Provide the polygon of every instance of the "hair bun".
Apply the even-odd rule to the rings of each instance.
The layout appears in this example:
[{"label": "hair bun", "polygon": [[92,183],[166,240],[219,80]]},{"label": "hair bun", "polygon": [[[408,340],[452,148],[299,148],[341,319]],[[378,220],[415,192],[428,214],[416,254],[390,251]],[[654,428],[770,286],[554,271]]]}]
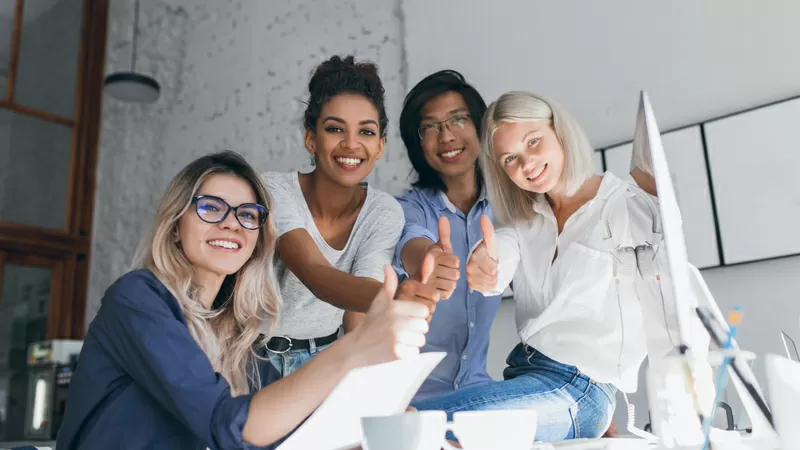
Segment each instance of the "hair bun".
[{"label": "hair bun", "polygon": [[332,97],[344,93],[355,93],[363,95],[373,103],[379,113],[381,133],[384,133],[388,120],[386,116],[384,102],[385,89],[379,76],[377,65],[371,62],[355,62],[354,55],[348,55],[343,58],[338,55],[334,55],[315,68],[308,85],[309,95],[308,106],[304,115],[304,128],[313,128],[319,116],[323,104]]},{"label": "hair bun", "polygon": [[348,55],[343,58],[338,55],[336,55],[321,63],[315,70],[309,82],[309,93],[313,96],[324,86],[332,81],[342,77],[353,76],[369,79],[374,82],[380,83],[377,66],[370,62],[366,62],[356,63],[353,55]]}]

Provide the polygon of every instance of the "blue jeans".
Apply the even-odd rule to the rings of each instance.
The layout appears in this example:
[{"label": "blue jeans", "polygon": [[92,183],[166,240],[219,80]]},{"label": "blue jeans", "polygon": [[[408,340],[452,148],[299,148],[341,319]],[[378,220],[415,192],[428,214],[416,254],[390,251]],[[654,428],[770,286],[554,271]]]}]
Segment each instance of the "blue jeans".
[{"label": "blue jeans", "polygon": [[265,348],[263,356],[268,358],[272,364],[277,370],[281,378],[286,376],[295,371],[313,357],[333,344],[329,344],[319,347],[312,345],[312,349],[306,349],[290,350],[284,353],[277,353]]},{"label": "blue jeans", "polygon": [[[515,409],[534,409],[538,412],[536,442],[549,442],[579,438],[594,438],[602,436],[608,427],[614,412],[616,388],[609,384],[597,383],[578,371],[576,367],[562,364],[547,357],[527,345],[519,344],[511,352],[507,359],[508,366],[504,371],[504,381],[495,381],[488,384],[465,388],[451,393],[414,402],[412,406],[420,410],[441,410],[446,412],[450,421],[454,412],[469,411]],[[455,440],[454,436],[448,432],[448,439]]]}]

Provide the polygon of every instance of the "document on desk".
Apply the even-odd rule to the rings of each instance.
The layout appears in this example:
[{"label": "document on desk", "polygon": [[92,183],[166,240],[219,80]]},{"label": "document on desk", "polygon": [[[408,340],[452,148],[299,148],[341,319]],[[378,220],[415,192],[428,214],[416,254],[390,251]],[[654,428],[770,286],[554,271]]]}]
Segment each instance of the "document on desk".
[{"label": "document on desk", "polygon": [[354,369],[347,374],[305,423],[279,446],[278,450],[348,450],[358,446],[362,440],[361,418],[372,416],[385,416],[403,413],[426,378],[445,356],[445,352],[430,352],[391,362]]}]

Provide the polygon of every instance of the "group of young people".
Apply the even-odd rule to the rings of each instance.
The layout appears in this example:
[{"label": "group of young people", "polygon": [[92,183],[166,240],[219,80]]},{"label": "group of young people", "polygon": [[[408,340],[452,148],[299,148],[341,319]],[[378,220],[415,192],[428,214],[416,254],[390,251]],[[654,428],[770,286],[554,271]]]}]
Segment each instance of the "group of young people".
[{"label": "group of young people", "polygon": [[[655,215],[649,195],[609,173],[595,174],[592,148],[576,121],[555,103],[531,92],[507,92],[489,106],[460,73],[448,69],[421,79],[406,97],[398,125],[416,177],[412,190],[397,199],[364,182],[384,152],[389,121],[384,106],[384,89],[374,64],[336,56],[318,66],[311,78],[304,120],[304,143],[314,168],[310,173],[259,173],[236,153],[222,151],[190,162],[169,184],[155,214],[152,233],[144,238],[133,269],[110,286],[86,334],[57,443],[58,449],[103,448],[274,448],[309,416],[349,370],[427,351],[447,352],[411,403],[417,410],[465,410],[531,408],[538,410],[537,441],[601,436],[609,428],[617,390],[635,391],[638,369],[648,350],[673,348],[674,321],[664,317],[663,297],[618,272],[610,248],[632,248],[654,242]],[[503,381],[493,381],[485,372],[490,330],[503,291],[513,283],[519,344],[509,353]]]}]

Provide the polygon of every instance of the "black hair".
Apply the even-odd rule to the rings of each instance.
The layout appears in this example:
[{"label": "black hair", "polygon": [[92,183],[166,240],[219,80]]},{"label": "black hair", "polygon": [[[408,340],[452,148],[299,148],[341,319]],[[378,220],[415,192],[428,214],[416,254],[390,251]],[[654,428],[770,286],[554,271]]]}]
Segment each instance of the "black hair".
[{"label": "black hair", "polygon": [[[425,159],[418,130],[421,120],[421,110],[428,101],[447,92],[455,92],[460,94],[467,106],[471,117],[480,138],[482,120],[487,107],[483,99],[476,89],[466,81],[462,74],[454,70],[442,70],[426,77],[417,84],[406,96],[400,118],[400,130],[402,139],[407,150],[409,159],[418,177],[412,185],[419,188],[428,188],[440,191],[446,192],[447,188],[440,176],[435,172]],[[483,177],[477,160],[476,162],[476,177],[479,189],[483,184]]]},{"label": "black hair", "polygon": [[343,93],[353,93],[362,95],[368,99],[378,111],[380,135],[385,137],[388,120],[385,109],[384,88],[378,73],[378,66],[371,62],[354,63],[354,58],[351,54],[343,59],[339,56],[334,56],[317,66],[308,84],[309,98],[304,115],[304,128],[313,130],[317,123],[323,106],[332,98]]}]

